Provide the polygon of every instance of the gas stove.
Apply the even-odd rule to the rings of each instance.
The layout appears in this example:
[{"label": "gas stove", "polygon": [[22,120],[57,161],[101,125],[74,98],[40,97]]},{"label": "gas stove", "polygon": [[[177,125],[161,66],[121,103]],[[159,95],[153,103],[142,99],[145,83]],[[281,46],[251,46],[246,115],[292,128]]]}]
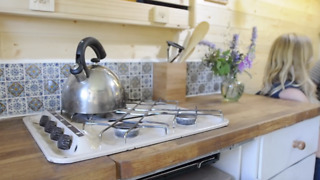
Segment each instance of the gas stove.
[{"label": "gas stove", "polygon": [[25,117],[23,121],[29,131],[42,151],[48,161],[61,164],[76,162],[130,150],[187,136],[227,126],[229,122],[220,110],[201,110],[196,107],[193,109],[184,109],[179,107],[177,102],[173,101],[172,102],[154,101],[144,102],[139,101],[135,102],[128,102],[126,108],[117,110],[104,114],[86,115],[88,114],[68,114],[64,112],[53,112],[45,111],[39,114]]}]

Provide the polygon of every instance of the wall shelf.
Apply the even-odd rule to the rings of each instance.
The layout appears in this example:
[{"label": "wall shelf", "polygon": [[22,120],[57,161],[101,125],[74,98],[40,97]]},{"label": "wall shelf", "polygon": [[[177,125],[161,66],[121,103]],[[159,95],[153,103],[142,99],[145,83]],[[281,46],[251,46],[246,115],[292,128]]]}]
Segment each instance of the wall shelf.
[{"label": "wall shelf", "polygon": [[[189,11],[187,10],[166,7],[162,7],[148,4],[119,0],[110,0],[106,1],[102,0],[55,0],[55,8],[54,12],[34,11],[29,9],[29,5],[28,1],[10,0],[12,1],[0,1],[0,13],[12,14],[26,16],[49,18],[77,20],[81,20],[112,23],[127,24],[148,26],[170,28],[181,29],[185,29],[189,28]],[[166,22],[154,22],[153,13],[154,7],[161,8],[165,12],[168,17]]]}]

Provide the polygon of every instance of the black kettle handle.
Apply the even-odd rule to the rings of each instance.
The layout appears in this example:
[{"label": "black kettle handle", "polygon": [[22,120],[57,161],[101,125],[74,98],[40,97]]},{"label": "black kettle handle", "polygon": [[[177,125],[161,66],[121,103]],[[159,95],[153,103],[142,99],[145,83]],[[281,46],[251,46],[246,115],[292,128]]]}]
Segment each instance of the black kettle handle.
[{"label": "black kettle handle", "polygon": [[[76,62],[79,66],[81,68],[80,71],[81,72],[83,67],[85,71],[87,78],[89,77],[89,71],[86,64],[85,59],[85,51],[88,46],[92,48],[94,51],[98,59],[102,59],[106,57],[106,53],[103,47],[100,42],[96,39],[92,37],[86,37],[79,42],[76,52]],[[74,74],[72,71],[70,72],[73,74]],[[79,72],[79,71],[80,70],[76,71]]]}]

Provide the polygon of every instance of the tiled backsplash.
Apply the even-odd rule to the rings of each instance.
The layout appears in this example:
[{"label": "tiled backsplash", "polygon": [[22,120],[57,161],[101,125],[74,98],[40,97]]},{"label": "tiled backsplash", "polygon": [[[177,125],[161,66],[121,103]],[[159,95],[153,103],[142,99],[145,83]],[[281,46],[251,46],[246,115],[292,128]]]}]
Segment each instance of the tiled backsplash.
[{"label": "tiled backsplash", "polygon": [[[69,75],[69,70],[72,64],[72,63],[55,62],[51,63],[12,63],[0,64],[0,117],[28,114],[41,111],[45,109],[58,111],[61,107],[61,90]],[[109,63],[101,63],[101,65],[106,66],[119,76],[120,80],[126,91],[127,97],[135,99],[152,99],[153,77],[153,62],[126,62],[120,63],[113,62]],[[194,95],[218,93],[220,92],[220,83],[221,79],[219,77],[215,78],[212,74],[212,72],[200,62],[187,62],[187,95]]]},{"label": "tiled backsplash", "polygon": [[188,62],[187,65],[187,96],[199,95],[208,94],[213,94],[220,93],[220,85],[222,80],[221,77],[215,76],[214,75],[212,71],[202,63],[200,62]]}]

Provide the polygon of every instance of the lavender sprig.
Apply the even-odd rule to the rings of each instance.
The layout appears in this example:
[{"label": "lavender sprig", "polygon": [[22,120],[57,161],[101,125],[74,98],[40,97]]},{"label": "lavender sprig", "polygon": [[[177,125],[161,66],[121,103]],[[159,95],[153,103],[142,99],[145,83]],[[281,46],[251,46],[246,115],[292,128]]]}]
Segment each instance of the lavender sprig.
[{"label": "lavender sprig", "polygon": [[208,41],[204,40],[201,41],[197,44],[202,45],[208,46],[210,49],[215,49],[215,44],[212,43]]},{"label": "lavender sprig", "polygon": [[239,35],[238,34],[234,34],[233,37],[233,39],[231,43],[230,48],[232,51],[237,49],[239,39]]},{"label": "lavender sprig", "polygon": [[251,42],[250,46],[249,46],[247,54],[241,63],[239,64],[238,68],[240,72],[243,72],[245,69],[253,67],[252,66],[253,60],[255,57],[255,48],[257,36],[257,28],[255,27],[253,27],[252,31]]},{"label": "lavender sprig", "polygon": [[254,26],[252,30],[252,34],[251,41],[254,46],[255,44],[255,42],[257,38],[257,28],[255,27]]}]

